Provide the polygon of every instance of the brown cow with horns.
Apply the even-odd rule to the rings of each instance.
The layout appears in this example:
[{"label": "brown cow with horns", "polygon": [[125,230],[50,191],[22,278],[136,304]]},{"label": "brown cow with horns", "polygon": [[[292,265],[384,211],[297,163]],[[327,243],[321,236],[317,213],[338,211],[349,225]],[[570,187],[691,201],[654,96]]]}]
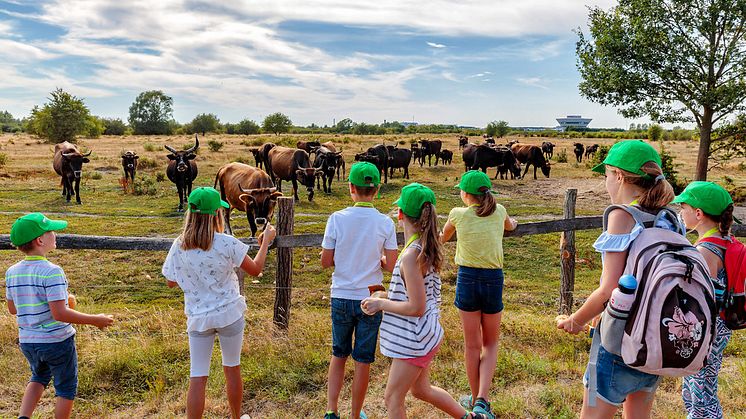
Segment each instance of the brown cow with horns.
[{"label": "brown cow with horns", "polygon": [[61,176],[62,195],[66,197],[66,201],[70,202],[72,193],[74,193],[77,204],[81,204],[79,192],[79,188],[82,171],[82,164],[91,161],[87,158],[91,153],[91,151],[85,154],[81,154],[75,145],[66,141],[61,143],[56,144],[54,149],[53,168],[57,174]]}]

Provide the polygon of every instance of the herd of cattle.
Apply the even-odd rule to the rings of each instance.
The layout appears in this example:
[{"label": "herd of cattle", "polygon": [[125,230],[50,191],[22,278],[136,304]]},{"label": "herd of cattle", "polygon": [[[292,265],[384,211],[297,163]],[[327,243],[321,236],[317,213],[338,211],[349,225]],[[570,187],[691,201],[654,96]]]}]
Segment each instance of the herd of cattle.
[{"label": "herd of cattle", "polygon": [[[282,180],[292,182],[294,199],[298,200],[298,183],[307,188],[309,201],[313,200],[315,187],[331,194],[332,178],[345,174],[346,165],[341,152],[332,142],[299,141],[295,149],[268,143],[249,149],[255,160],[255,167],[237,162],[224,165],[217,172],[214,185],[231,207],[226,213],[226,230],[231,233],[229,219],[232,208],[246,213],[253,237],[257,230],[257,223],[261,224],[272,216],[277,197],[282,195]],[[466,171],[496,168],[495,178],[507,179],[508,175],[513,179],[524,177],[532,165],[534,169],[534,180],[538,168],[547,178],[550,174],[554,143],[544,141],[540,147],[512,141],[506,144],[496,144],[493,138],[485,136],[481,144],[470,143],[468,137],[459,136],[458,141]],[[452,164],[453,152],[443,148],[442,140],[420,140],[411,144],[409,149],[392,145],[378,144],[355,156],[355,161],[367,161],[377,166],[386,184],[396,169],[403,172],[403,177],[409,180],[409,167],[413,161],[423,167],[426,161],[429,167],[436,164]],[[168,179],[176,185],[179,197],[178,211],[182,211],[198,173],[196,158],[200,139],[196,136],[194,146],[179,152],[168,144],[163,147],[169,151],[166,172]],[[91,152],[82,154],[73,143],[63,142],[54,146],[53,169],[61,176],[62,194],[69,203],[73,194],[80,203],[79,187],[83,163],[88,163]],[[126,151],[121,156],[125,182],[134,182],[139,158],[134,151]],[[574,143],[574,151],[578,163],[594,154],[599,146],[595,144],[586,147],[580,143]],[[521,175],[521,165],[525,166]]]}]

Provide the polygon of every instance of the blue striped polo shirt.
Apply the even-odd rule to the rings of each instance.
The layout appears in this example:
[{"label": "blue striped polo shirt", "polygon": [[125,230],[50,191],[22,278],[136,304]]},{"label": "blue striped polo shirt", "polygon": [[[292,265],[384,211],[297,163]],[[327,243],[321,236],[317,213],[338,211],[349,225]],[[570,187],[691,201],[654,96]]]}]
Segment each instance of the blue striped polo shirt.
[{"label": "blue striped polo shirt", "polygon": [[55,321],[50,310],[49,302],[63,300],[67,303],[68,294],[67,290],[68,284],[62,268],[50,262],[46,258],[38,256],[28,256],[23,260],[10,267],[6,272],[6,299],[12,300],[17,310],[17,321],[19,329],[19,343],[54,343],[63,341],[75,334],[75,329],[68,323]]}]

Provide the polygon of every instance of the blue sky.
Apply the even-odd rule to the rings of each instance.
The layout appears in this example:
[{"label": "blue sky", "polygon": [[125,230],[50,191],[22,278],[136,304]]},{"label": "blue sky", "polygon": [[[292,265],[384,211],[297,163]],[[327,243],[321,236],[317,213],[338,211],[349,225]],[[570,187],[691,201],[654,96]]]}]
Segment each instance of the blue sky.
[{"label": "blue sky", "polygon": [[213,2],[194,0],[142,0],[116,1],[70,0],[40,1],[0,0],[0,49],[4,61],[0,69],[0,110],[6,109],[19,118],[28,114],[33,105],[44,103],[49,92],[58,86],[84,99],[94,115],[126,119],[130,105],[139,92],[159,88],[174,98],[174,118],[185,123],[201,112],[216,113],[223,122],[236,122],[246,117],[259,121],[269,113],[280,111],[290,116],[296,125],[327,124],[349,117],[355,121],[373,123],[395,120],[482,126],[493,120],[506,120],[513,126],[554,126],[556,117],[577,113],[593,118],[592,127],[627,127],[631,121],[618,116],[615,109],[588,102],[579,95],[574,49],[576,37],[572,30],[586,25],[588,6],[612,7],[612,0],[536,0],[402,1],[390,0],[343,2],[332,0],[281,1],[266,0]]}]

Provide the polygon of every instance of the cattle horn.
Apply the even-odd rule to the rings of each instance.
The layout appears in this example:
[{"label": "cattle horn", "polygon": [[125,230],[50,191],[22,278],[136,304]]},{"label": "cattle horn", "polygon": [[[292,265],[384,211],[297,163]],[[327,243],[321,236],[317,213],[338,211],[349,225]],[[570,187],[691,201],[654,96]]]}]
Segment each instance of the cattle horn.
[{"label": "cattle horn", "polygon": [[81,155],[84,157],[86,157],[91,155],[92,151],[93,150],[89,150],[88,153],[84,154]]},{"label": "cattle horn", "polygon": [[167,145],[164,145],[164,148],[171,152],[173,154],[177,154],[177,151],[173,148]]},{"label": "cattle horn", "polygon": [[241,184],[238,185],[241,192],[246,193],[251,193],[252,189],[246,189],[241,186]]},{"label": "cattle horn", "polygon": [[188,153],[194,152],[199,146],[199,142],[198,137],[199,136],[195,135],[195,145],[191,148],[185,151]]},{"label": "cattle horn", "polygon": [[277,188],[275,187],[270,187],[269,189],[269,193],[271,194],[277,191]]},{"label": "cattle horn", "polygon": [[69,152],[71,153],[62,153],[60,154],[64,157],[69,158],[74,155],[76,154],[73,152]]}]

